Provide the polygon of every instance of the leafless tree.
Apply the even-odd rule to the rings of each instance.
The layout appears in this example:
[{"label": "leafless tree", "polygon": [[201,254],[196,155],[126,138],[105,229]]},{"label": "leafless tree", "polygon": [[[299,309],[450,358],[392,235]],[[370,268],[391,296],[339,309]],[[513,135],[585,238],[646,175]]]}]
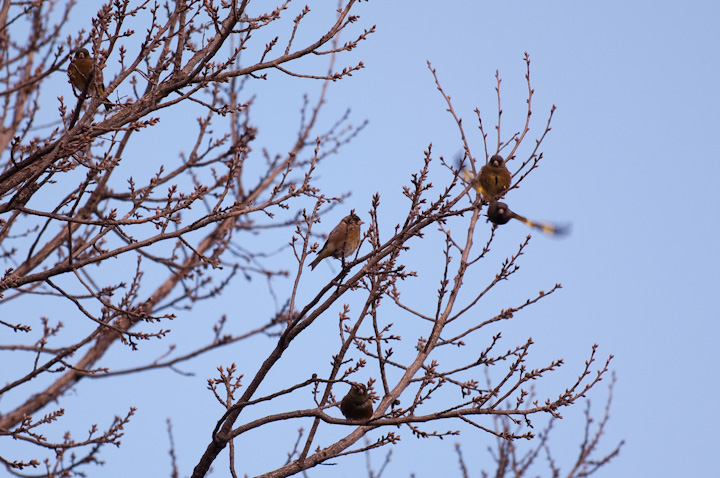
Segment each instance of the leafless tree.
[{"label": "leafless tree", "polygon": [[[380,195],[371,198],[360,252],[337,264],[341,270],[309,298],[298,292],[308,276],[308,259],[317,249],[317,222],[346,198],[325,196],[312,181],[318,168],[362,130],[364,123],[353,125],[347,113],[322,130],[318,119],[330,85],[364,68],[362,63],[337,68],[336,62],[375,32],[355,15],[356,0],[340,1],[334,21],[305,41],[309,9],[285,2],[268,9],[245,0],[155,2],[120,0],[107,3],[94,15],[90,31],[74,30],[69,19],[80,6],[73,1],[4,1],[0,7],[3,117],[0,186],[0,241],[5,268],[0,284],[2,309],[24,311],[23,315],[0,314],[4,384],[0,385],[0,441],[20,440],[37,458],[23,460],[0,451],[0,461],[14,475],[70,476],[99,461],[104,445],[118,445],[135,410],[124,411],[106,429],[93,428],[87,439],[77,440],[69,430],[61,442],[47,439],[44,429],[64,419],[63,396],[79,382],[114,376],[168,368],[230,344],[272,338],[274,345],[257,370],[240,369],[236,364],[221,364],[218,376],[209,378],[209,387],[223,408],[208,429],[206,450],[198,450],[194,477],[204,476],[227,446],[231,473],[236,475],[236,442],[255,429],[283,420],[291,430],[298,419],[313,419],[310,429],[300,434],[284,465],[269,468],[264,476],[289,476],[342,456],[397,444],[403,429],[419,437],[441,437],[458,433],[435,431],[433,423],[460,422],[498,438],[503,457],[511,456],[515,440],[534,437],[530,422],[536,417],[559,417],[561,409],[577,403],[607,374],[609,358],[597,364],[595,347],[577,377],[553,397],[531,401],[530,384],[564,365],[560,359],[533,370],[526,366],[532,339],[500,352],[501,337],[479,333],[520,312],[558,290],[559,285],[484,317],[476,311],[491,288],[513,277],[530,236],[487,277],[497,228],[486,223],[481,214],[487,204],[459,174],[461,166],[475,174],[488,156],[499,151],[512,162],[514,188],[544,159],[540,147],[551,126],[552,110],[542,134],[527,148],[533,94],[527,62],[527,114],[522,131],[506,136],[501,129],[500,76],[497,80],[497,141],[492,145],[476,112],[486,151],[472,152],[459,116],[436,76],[437,86],[457,124],[463,151],[461,164],[436,158],[429,146],[404,191],[406,214],[393,230],[381,230]],[[194,310],[217,300],[231,286],[236,289],[255,277],[268,281],[268,294],[280,305],[272,316],[246,319],[242,333],[226,333],[226,314],[213,324],[211,342],[167,346],[174,309]],[[271,83],[277,74],[318,81],[319,94],[305,99],[294,144],[282,155],[257,145],[259,132],[251,120],[257,82]],[[262,397],[257,391],[294,341],[323,315],[324,327],[332,327],[328,316],[341,305],[329,371],[298,378],[287,375],[284,386]],[[197,129],[193,148],[184,152],[168,144],[147,181],[126,172],[148,161],[142,154],[162,116],[174,111],[201,111],[201,117],[176,133],[184,138]],[[438,245],[445,259],[433,308],[406,303],[402,294],[416,278],[433,273],[413,264],[409,254],[418,241],[439,230],[443,239]],[[355,424],[340,417],[336,406],[350,381],[360,381],[360,371],[368,373],[375,398],[373,418]],[[100,93],[89,95],[63,82],[75,50],[87,47],[96,62],[89,79]],[[122,369],[106,363],[109,347],[120,344],[126,354],[141,348],[157,351],[157,357],[140,366]],[[282,409],[258,419],[244,419],[246,409],[288,396],[307,406]],[[291,260],[280,268],[272,258],[280,244],[256,236],[285,238]],[[53,114],[45,94],[60,82],[65,89]],[[326,442],[325,432],[343,424],[349,432],[342,439]],[[430,184],[431,171],[445,172],[446,184]],[[439,356],[449,349],[464,349],[467,353]],[[403,313],[411,327],[394,322]],[[108,100],[114,105],[108,112],[100,107]],[[172,467],[171,476],[188,472]]]}]

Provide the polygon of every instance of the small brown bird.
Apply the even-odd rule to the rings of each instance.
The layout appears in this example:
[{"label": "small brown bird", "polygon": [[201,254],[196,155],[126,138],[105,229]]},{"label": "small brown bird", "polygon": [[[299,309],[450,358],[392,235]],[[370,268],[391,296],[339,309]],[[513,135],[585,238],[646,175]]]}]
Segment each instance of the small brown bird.
[{"label": "small brown bird", "polygon": [[323,259],[331,256],[340,259],[347,257],[353,253],[358,248],[360,241],[361,226],[364,222],[351,210],[350,214],[341,220],[341,222],[331,231],[325,244],[316,257],[309,265],[313,271],[315,267]]},{"label": "small brown bird", "polygon": [[464,169],[463,175],[470,180],[474,189],[483,196],[486,200],[491,201],[504,194],[510,186],[511,180],[511,175],[505,164],[504,160],[501,155],[496,154],[491,157],[489,162],[481,168],[479,174],[473,178],[471,173]]},{"label": "small brown bird", "polygon": [[346,418],[354,420],[367,420],[372,416],[373,412],[372,401],[365,384],[352,382],[351,387],[348,393],[342,400],[340,406],[341,412]]},{"label": "small brown bird", "polygon": [[569,225],[562,226],[546,223],[532,221],[511,211],[505,203],[496,201],[492,201],[489,206],[487,212],[488,220],[497,225],[504,225],[514,218],[524,223],[533,228],[536,228],[547,234],[556,235],[565,235],[569,233]]},{"label": "small brown bird", "polygon": [[[73,88],[79,91],[79,95],[85,93],[91,97],[96,96],[96,84],[99,85],[99,95],[103,95],[104,91],[102,71],[95,68],[95,62],[86,48],[79,48],[76,52],[74,57],[69,65],[67,73]],[[106,110],[110,110],[115,105],[105,98],[103,101]],[[100,75],[96,79],[95,75]]]},{"label": "small brown bird", "polygon": [[474,185],[476,189],[489,200],[493,200],[505,193],[510,186],[511,180],[511,175],[505,164],[505,162],[501,155],[496,154],[491,157],[489,162],[482,167]]}]

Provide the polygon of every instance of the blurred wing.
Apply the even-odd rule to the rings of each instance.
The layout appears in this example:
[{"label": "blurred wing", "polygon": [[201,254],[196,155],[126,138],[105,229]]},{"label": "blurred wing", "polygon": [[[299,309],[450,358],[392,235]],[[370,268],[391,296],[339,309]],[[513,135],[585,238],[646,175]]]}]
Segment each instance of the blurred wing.
[{"label": "blurred wing", "polygon": [[475,175],[471,171],[467,169],[462,169],[460,174],[463,179],[470,183],[473,188],[480,194],[484,197],[489,197],[489,196],[477,180]]},{"label": "blurred wing", "polygon": [[533,228],[538,229],[542,232],[551,235],[565,235],[569,234],[570,230],[570,225],[558,225],[550,223],[541,222],[537,222],[533,221],[521,216],[514,214],[514,217],[524,223]]}]

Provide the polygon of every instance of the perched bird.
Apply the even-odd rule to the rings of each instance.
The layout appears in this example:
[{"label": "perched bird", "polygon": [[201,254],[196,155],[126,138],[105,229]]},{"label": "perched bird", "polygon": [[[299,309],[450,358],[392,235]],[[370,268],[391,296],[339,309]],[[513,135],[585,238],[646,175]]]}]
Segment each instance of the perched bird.
[{"label": "perched bird", "polygon": [[352,382],[351,387],[348,393],[342,400],[340,406],[341,412],[346,418],[354,420],[367,420],[372,416],[373,412],[372,401],[365,384]]},{"label": "perched bird", "polygon": [[[69,65],[67,73],[73,88],[78,90],[81,94],[85,93],[91,97],[96,95],[95,86],[99,84],[99,95],[103,95],[104,91],[102,71],[95,68],[95,62],[86,48],[79,48],[76,52],[74,57]],[[108,111],[114,106],[109,100],[104,98],[103,103]],[[95,79],[95,75],[100,76]]]},{"label": "perched bird", "polygon": [[330,256],[341,259],[350,255],[358,248],[360,241],[360,234],[361,226],[364,222],[352,210],[350,214],[342,219],[342,221],[331,231],[325,244],[316,257],[310,264],[311,269],[314,269],[321,260]]},{"label": "perched bird", "polygon": [[514,218],[524,223],[533,228],[536,228],[547,234],[556,235],[564,235],[569,233],[569,226],[560,226],[547,223],[543,223],[532,221],[511,211],[505,203],[496,201],[492,201],[488,207],[487,214],[488,220],[497,225],[504,225]]},{"label": "perched bird", "polygon": [[491,157],[488,163],[481,168],[479,174],[475,177],[467,170],[463,171],[464,176],[469,179],[474,189],[483,196],[486,200],[491,201],[504,194],[510,186],[511,180],[511,175],[505,164],[505,162],[501,155],[496,154]]}]

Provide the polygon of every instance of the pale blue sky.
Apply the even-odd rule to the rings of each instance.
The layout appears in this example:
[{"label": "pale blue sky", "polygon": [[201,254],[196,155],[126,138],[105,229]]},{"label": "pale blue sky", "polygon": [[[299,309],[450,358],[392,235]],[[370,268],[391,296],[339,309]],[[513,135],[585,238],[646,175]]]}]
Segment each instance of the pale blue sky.
[{"label": "pale blue sky", "polygon": [[[500,288],[492,303],[506,308],[559,281],[565,288],[527,311],[504,330],[505,349],[530,336],[535,340],[531,367],[562,356],[567,364],[549,384],[567,385],[582,366],[593,343],[598,343],[601,362],[610,353],[618,380],[603,450],[610,450],[623,438],[626,442],[619,457],[594,476],[712,476],[717,441],[708,435],[720,426],[717,414],[687,411],[687,404],[718,396],[716,343],[719,316],[715,304],[720,286],[717,238],[720,162],[714,146],[720,127],[716,52],[720,42],[717,2],[459,2],[371,2],[357,5],[358,23],[344,37],[377,24],[377,32],[350,54],[337,59],[342,67],[363,60],[367,68],[332,86],[322,120],[328,126],[348,107],[355,125],[368,118],[369,124],[357,139],[323,165],[316,182],[328,196],[351,191],[353,196],[317,227],[326,231],[352,207],[366,218],[373,193],[381,193],[386,235],[406,211],[400,188],[422,164],[423,152],[432,142],[434,157],[453,158],[461,148],[457,129],[427,67],[429,59],[462,119],[475,155],[483,150],[473,111],[478,106],[489,131],[496,118],[495,69],[502,77],[505,137],[523,126],[525,105],[524,52],[530,53],[535,106],[529,143],[542,132],[551,104],[557,105],[542,166],[506,199],[513,209],[532,218],[573,222],[573,235],[561,241],[535,234],[518,276]],[[196,374],[190,379],[165,370],[80,384],[60,403],[70,412],[84,410],[88,417],[78,429],[138,406],[137,418],[127,427],[122,448],[103,450],[104,469],[88,470],[91,476],[164,476],[169,473],[165,419],[172,416],[181,475],[189,475],[209,440],[216,419],[223,413],[204,386],[216,367],[234,362],[250,377],[273,342],[262,340],[221,349],[179,368]],[[249,81],[245,93],[258,95],[252,121],[260,127],[260,142],[274,153],[286,153],[294,139],[303,92],[316,97],[320,82],[292,79],[272,71],[267,82]],[[451,476],[456,467],[453,444],[461,441],[472,477],[493,466],[486,450],[491,438],[467,429],[459,439],[418,440],[402,429],[403,439],[385,476]],[[274,305],[253,303],[263,285],[256,283],[189,312],[177,311],[174,344],[187,349],[196,334],[209,334],[209,323],[228,310],[234,323],[272,310]],[[147,141],[133,145],[153,161],[133,166],[131,175],[177,157],[174,145],[193,141],[196,122],[177,115],[166,115],[158,128],[144,133]],[[331,357],[315,345],[336,338],[335,317],[326,332],[319,323],[289,353],[271,379],[281,384],[284,373],[299,378],[298,362],[325,372]],[[559,464],[566,472],[582,438],[582,404],[562,412],[568,419],[556,425],[554,444]],[[309,476],[364,476],[364,459],[355,457],[309,471]],[[529,230],[513,222],[498,231],[498,254],[510,254]],[[280,459],[295,438],[296,423],[273,429]],[[333,12],[320,13],[326,2],[311,2],[307,25],[326,25]],[[304,275],[308,294],[331,276],[323,263],[312,275]],[[251,462],[257,446],[268,435],[258,434],[237,444]],[[417,241],[414,259],[439,264],[440,256]],[[591,393],[596,417],[602,412],[606,381]],[[430,276],[417,290],[418,303],[438,287]],[[137,360],[158,355],[164,344],[140,350]],[[57,74],[58,94],[71,97],[64,74]],[[105,364],[112,366],[128,352],[117,346]],[[238,469],[251,474],[267,470],[262,462]],[[216,476],[227,476],[225,457],[215,463]],[[433,183],[449,180],[439,166],[433,171]],[[291,20],[304,4],[297,3],[284,15]],[[457,428],[459,424],[442,424],[441,430]],[[382,462],[382,452],[374,453],[374,463]],[[113,77],[110,61],[105,78]]]}]

